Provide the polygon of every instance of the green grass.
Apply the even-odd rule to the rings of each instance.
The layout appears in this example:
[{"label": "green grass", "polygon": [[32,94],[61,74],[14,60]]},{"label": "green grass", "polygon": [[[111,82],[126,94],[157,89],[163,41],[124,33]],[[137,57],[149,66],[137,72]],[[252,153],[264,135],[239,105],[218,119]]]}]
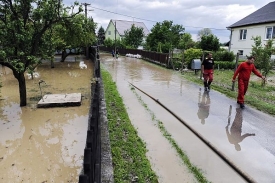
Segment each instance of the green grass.
[{"label": "green grass", "polygon": [[129,118],[122,99],[117,90],[116,83],[112,79],[109,73],[103,69],[101,69],[101,73],[104,86],[104,90],[106,102],[108,125],[110,137],[111,150],[114,169],[114,176],[115,182],[120,183],[126,183],[133,182],[134,179],[139,179],[135,182],[144,183],[157,183],[158,181],[157,177],[155,173],[152,169],[149,161],[146,156],[146,152],[147,152],[145,143],[140,139],[137,133],[137,130],[133,127]]},{"label": "green grass", "polygon": [[[275,85],[272,85],[268,84],[264,86],[263,87],[261,81],[253,81],[251,80],[249,84],[248,90],[245,96],[245,103],[259,110],[272,115],[275,115]],[[232,98],[236,99],[237,97],[238,85],[236,80],[235,84],[235,89],[234,91],[230,90],[232,89],[232,83],[233,71],[231,70],[215,70],[214,73],[214,80],[211,85],[211,88],[220,92],[231,98]],[[203,81],[199,78],[199,72],[197,76],[192,72],[185,72],[182,76],[187,79],[193,82],[203,85]],[[275,75],[272,71],[267,77],[267,78]]]}]

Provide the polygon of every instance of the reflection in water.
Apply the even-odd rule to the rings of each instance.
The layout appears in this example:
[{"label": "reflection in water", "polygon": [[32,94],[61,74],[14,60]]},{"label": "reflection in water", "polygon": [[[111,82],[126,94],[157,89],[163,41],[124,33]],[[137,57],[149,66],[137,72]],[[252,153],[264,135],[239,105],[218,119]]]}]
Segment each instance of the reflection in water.
[{"label": "reflection in water", "polygon": [[210,106],[211,101],[210,100],[209,92],[205,91],[204,90],[202,97],[201,94],[201,88],[200,88],[198,100],[198,106],[199,108],[197,113],[198,117],[201,121],[202,124],[205,124],[205,119],[208,118],[209,114]]},{"label": "reflection in water", "polygon": [[229,131],[230,119],[229,117],[228,123],[226,127],[226,132],[228,139],[230,143],[235,145],[235,149],[238,151],[242,150],[241,149],[241,147],[239,143],[243,141],[243,139],[244,139],[249,136],[255,136],[255,133],[247,133],[243,135],[242,134],[242,121],[243,123],[242,109],[240,108],[236,108],[236,113],[235,118],[230,128],[230,133]]}]

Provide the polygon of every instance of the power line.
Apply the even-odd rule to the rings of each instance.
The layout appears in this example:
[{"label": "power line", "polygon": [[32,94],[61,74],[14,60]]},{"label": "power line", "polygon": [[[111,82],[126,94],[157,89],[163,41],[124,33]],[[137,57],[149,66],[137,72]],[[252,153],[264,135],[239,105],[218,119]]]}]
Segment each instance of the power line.
[{"label": "power line", "polygon": [[[140,18],[128,15],[118,13],[107,10],[101,9],[102,8],[93,7],[92,8],[96,9],[110,13],[120,15],[127,17],[128,17],[141,20],[152,22],[157,22],[155,23],[159,22],[157,21],[146,19]],[[202,29],[206,27],[198,27],[190,26],[186,26],[182,25],[185,27],[187,27],[201,29]],[[210,28],[208,29],[216,30],[220,30],[225,31],[223,30],[227,30],[229,29],[214,28]]]},{"label": "power line", "polygon": [[157,22],[157,21],[145,19],[135,17],[128,15],[126,15],[114,12],[107,10],[102,9],[94,7],[91,7],[95,9],[96,9],[110,13],[116,14],[128,17],[142,20],[153,22]]}]

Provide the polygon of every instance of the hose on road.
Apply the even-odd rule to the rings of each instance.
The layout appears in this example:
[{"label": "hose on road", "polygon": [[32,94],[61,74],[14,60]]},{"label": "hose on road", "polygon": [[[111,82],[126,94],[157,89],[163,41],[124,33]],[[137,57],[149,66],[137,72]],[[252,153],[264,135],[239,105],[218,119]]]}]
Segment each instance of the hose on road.
[{"label": "hose on road", "polygon": [[256,183],[256,181],[251,177],[244,172],[231,161],[221,152],[216,148],[208,141],[204,138],[203,138],[201,134],[196,131],[182,119],[178,116],[172,111],[164,105],[157,99],[156,99],[145,92],[133,84],[128,81],[128,83],[152,99],[166,110],[170,113],[184,125],[201,140],[211,149],[222,159],[232,168],[244,179],[248,182],[252,183]]}]

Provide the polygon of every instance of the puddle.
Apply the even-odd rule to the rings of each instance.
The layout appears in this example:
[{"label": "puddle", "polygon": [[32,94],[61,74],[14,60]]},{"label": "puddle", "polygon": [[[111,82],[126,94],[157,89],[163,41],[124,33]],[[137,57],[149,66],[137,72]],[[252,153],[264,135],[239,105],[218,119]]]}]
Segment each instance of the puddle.
[{"label": "puddle", "polygon": [[[0,113],[0,182],[78,182],[78,177],[82,167],[83,155],[86,141],[86,137],[88,122],[88,116],[91,92],[90,89],[91,78],[93,74],[93,66],[91,61],[84,60],[87,68],[79,68],[79,62],[74,62],[73,59],[69,59],[73,61],[63,63],[55,62],[55,68],[51,68],[49,63],[44,63],[36,69],[36,77],[32,80],[26,76],[27,94],[27,106],[23,107],[19,107],[19,90],[17,81],[8,68],[0,68],[0,74],[3,87],[1,88]],[[41,96],[45,94],[72,93],[81,93],[82,97],[82,105],[77,107],[36,108],[36,105]],[[40,79],[42,79],[47,83],[38,84]]]}]

